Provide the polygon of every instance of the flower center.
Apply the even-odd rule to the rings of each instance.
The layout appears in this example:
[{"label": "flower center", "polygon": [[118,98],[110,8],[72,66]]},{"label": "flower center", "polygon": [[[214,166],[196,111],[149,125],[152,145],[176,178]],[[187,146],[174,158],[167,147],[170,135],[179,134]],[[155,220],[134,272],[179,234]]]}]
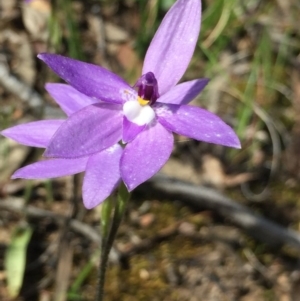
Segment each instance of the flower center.
[{"label": "flower center", "polygon": [[124,97],[125,102],[123,106],[123,113],[126,118],[131,122],[139,126],[150,124],[155,117],[155,112],[151,106],[155,103],[159,96],[158,91],[158,87],[156,78],[152,72],[148,72],[140,77],[136,83],[133,88],[137,90],[137,96],[129,95],[128,91],[123,91],[125,92]]},{"label": "flower center", "polygon": [[148,100],[146,100],[142,98],[139,96],[138,97],[138,103],[142,106],[148,105],[150,101]]},{"label": "flower center", "polygon": [[123,113],[129,121],[139,126],[142,126],[151,123],[151,122],[155,117],[155,113],[153,109],[148,105],[140,105],[139,101],[127,101],[123,106]]},{"label": "flower center", "polygon": [[148,72],[140,77],[138,81],[136,83],[133,88],[136,88],[139,96],[138,100],[141,105],[153,105],[156,101],[159,96],[158,90],[158,86],[157,81],[153,73],[152,72]]}]

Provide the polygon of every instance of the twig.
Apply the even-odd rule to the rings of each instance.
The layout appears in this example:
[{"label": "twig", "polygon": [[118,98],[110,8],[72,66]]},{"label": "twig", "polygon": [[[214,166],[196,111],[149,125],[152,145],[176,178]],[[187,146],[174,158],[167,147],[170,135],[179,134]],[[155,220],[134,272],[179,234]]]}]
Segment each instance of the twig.
[{"label": "twig", "polygon": [[235,202],[231,199],[221,194],[213,189],[202,186],[196,186],[192,184],[177,180],[161,175],[156,175],[146,183],[140,186],[137,191],[147,192],[147,194],[153,193],[156,197],[161,199],[166,197],[179,200],[199,209],[211,209],[230,221],[237,226],[245,230],[250,235],[256,239],[273,247],[279,247],[286,245],[300,249],[300,234],[291,229],[287,229],[264,217],[258,215],[251,210],[244,206]]},{"label": "twig", "polygon": [[271,163],[270,170],[270,174],[268,178],[268,181],[265,186],[261,192],[257,194],[252,192],[247,181],[241,184],[241,188],[243,193],[247,199],[254,201],[264,201],[269,195],[269,186],[274,177],[277,173],[279,169],[280,165],[281,151],[282,153],[281,146],[280,137],[275,125],[269,114],[258,105],[254,104],[253,107],[255,113],[264,121],[267,128],[269,132],[273,148],[273,157]]},{"label": "twig", "polygon": [[8,67],[5,63],[0,61],[0,84],[10,93],[17,96],[19,98],[39,117],[42,112],[45,119],[50,119],[65,118],[65,115],[59,107],[56,107],[45,102],[42,96],[36,91],[31,87],[17,78],[17,77],[10,73],[10,71]]},{"label": "twig", "polygon": [[[19,198],[9,198],[4,200],[0,198],[0,210],[8,210],[16,212],[22,212],[26,211],[26,212],[29,217],[40,218],[45,218],[45,217],[53,219],[56,223],[62,223],[68,218],[62,215],[57,214],[47,210],[34,207],[29,205],[25,207],[23,204],[23,200]],[[75,219],[71,219],[70,224],[70,228],[74,231],[82,235],[91,241],[99,245],[101,241],[101,238],[97,231],[88,225]],[[110,255],[110,261],[115,263],[119,261],[119,253],[116,249],[112,248]]]},{"label": "twig", "polygon": [[69,206],[70,208],[66,218],[60,228],[60,234],[58,246],[58,262],[57,262],[55,279],[53,289],[53,300],[60,301],[66,301],[68,288],[71,275],[73,260],[73,246],[74,241],[70,232],[71,226],[71,221],[77,216],[79,200],[80,196],[78,187],[80,187],[80,176],[81,175],[77,174],[72,177],[73,179],[73,191],[70,202]]},{"label": "twig", "polygon": [[182,221],[181,222],[177,222],[161,230],[152,237],[147,238],[142,240],[142,241],[137,244],[128,243],[123,247],[121,249],[121,255],[123,258],[132,256],[132,255],[148,250],[155,244],[162,241],[167,238],[174,235],[178,232],[178,228],[180,225]]},{"label": "twig", "polygon": [[38,93],[25,83],[21,81],[16,77],[10,73],[8,66],[4,63],[0,61],[0,85],[1,85],[7,90],[11,93],[19,97],[20,99],[28,104],[28,106],[35,110],[40,111],[42,108],[44,103],[43,99]]},{"label": "twig", "polygon": [[262,264],[251,250],[252,249],[246,248],[243,251],[244,254],[247,259],[253,268],[259,272],[265,279],[270,280],[271,280],[271,277],[269,275],[267,267]]},{"label": "twig", "polygon": [[[170,198],[180,200],[191,206],[201,209],[209,209],[213,210],[225,218],[230,220],[235,225],[243,229],[250,235],[256,239],[272,247],[279,247],[286,245],[300,249],[300,234],[292,229],[287,229],[264,217],[258,215],[245,206],[236,203],[231,199],[225,196],[213,189],[202,186],[196,186],[192,184],[177,180],[161,175],[157,175],[150,180],[139,187],[136,192],[147,192],[148,196],[152,193],[156,197],[161,199]],[[43,209],[36,208],[32,206],[23,207],[20,199],[9,199],[5,200],[0,200],[0,209],[10,210],[19,212],[25,210],[29,216],[38,218],[47,217],[52,218],[58,222],[64,221],[65,217]],[[100,236],[94,229],[87,225],[76,220],[71,220],[71,229],[83,235],[92,241],[98,244],[100,243]],[[114,248],[110,255],[110,259],[115,262],[119,260],[119,253]]]},{"label": "twig", "polygon": [[58,301],[65,301],[67,297],[67,293],[69,282],[71,275],[73,260],[73,252],[72,241],[68,234],[64,232],[64,228],[63,231],[62,236],[59,244],[58,261],[55,273],[55,277],[53,293],[53,300]]}]

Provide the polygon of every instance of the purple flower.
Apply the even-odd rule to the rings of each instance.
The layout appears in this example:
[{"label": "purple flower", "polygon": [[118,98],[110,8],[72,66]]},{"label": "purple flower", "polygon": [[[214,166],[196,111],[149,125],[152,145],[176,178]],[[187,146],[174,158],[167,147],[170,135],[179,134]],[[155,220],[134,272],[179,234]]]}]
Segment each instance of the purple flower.
[{"label": "purple flower", "polygon": [[[119,143],[93,154],[70,159],[62,158],[48,159],[31,164],[18,170],[13,174],[12,178],[38,179],[41,178],[52,178],[75,174],[85,171],[83,186],[83,199],[85,207],[89,209],[95,207],[112,193],[119,183],[121,178],[119,168],[119,163],[123,150]],[[29,146],[42,148],[46,148],[49,144],[54,134],[66,120],[43,120],[15,126],[1,132],[1,134],[15,140],[20,143]],[[109,119],[110,110],[105,109],[106,104],[101,104],[96,100],[91,99],[68,85],[62,84],[47,84],[46,88],[60,106],[65,113],[69,116],[94,103],[103,108],[103,111],[107,111]],[[102,117],[106,116],[102,113]]]},{"label": "purple flower", "polygon": [[[45,147],[45,156],[53,159],[36,163],[17,171],[13,177],[31,178],[52,177],[86,171],[83,188],[83,197],[86,208],[93,207],[102,201],[122,178],[129,191],[156,174],[172,154],[173,136],[172,132],[206,142],[239,148],[240,142],[233,130],[217,116],[199,107],[187,105],[208,83],[208,79],[199,79],[177,84],[187,68],[194,51],[200,30],[201,4],[199,0],[178,0],[167,13],[153,39],[146,54],[142,75],[133,87],[115,74],[101,67],[53,54],[40,54],[39,58],[45,62],[50,68],[73,87],[54,84],[46,86],[49,92],[61,106],[68,116],[67,121],[42,121],[36,125],[28,124],[35,130],[21,126],[6,130],[3,134],[27,145]],[[120,140],[126,145],[123,151],[119,145]],[[72,91],[71,96],[65,91]]]}]

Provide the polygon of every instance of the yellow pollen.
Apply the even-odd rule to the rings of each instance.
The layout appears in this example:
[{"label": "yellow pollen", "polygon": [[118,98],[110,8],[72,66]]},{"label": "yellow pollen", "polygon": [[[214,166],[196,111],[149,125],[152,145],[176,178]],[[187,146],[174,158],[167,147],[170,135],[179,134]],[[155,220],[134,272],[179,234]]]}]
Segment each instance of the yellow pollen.
[{"label": "yellow pollen", "polygon": [[149,102],[149,100],[142,99],[142,98],[138,96],[138,101],[141,106],[146,106]]}]

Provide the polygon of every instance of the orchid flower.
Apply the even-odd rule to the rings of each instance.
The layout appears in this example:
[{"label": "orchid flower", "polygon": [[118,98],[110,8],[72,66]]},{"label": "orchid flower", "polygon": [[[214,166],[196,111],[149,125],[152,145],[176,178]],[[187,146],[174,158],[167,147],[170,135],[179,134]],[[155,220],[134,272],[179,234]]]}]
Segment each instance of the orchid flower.
[{"label": "orchid flower", "polygon": [[[86,208],[90,209],[96,206],[110,195],[118,185],[120,181],[119,163],[123,150],[119,144],[115,144],[108,148],[96,153],[78,158],[67,159],[63,158],[46,159],[29,165],[18,170],[13,174],[12,178],[19,178],[32,179],[61,177],[78,173],[85,171],[82,193],[83,193],[83,201]],[[41,148],[46,148],[49,144],[54,134],[65,121],[63,120],[43,120],[15,126],[1,132],[1,134],[18,142],[24,145]],[[70,86],[63,84],[47,84],[46,88],[50,95],[55,99],[67,116],[69,116],[98,101],[92,99],[79,92]]]},{"label": "orchid flower", "polygon": [[[166,14],[150,45],[145,57],[142,75],[132,87],[117,75],[104,68],[58,55],[45,53],[37,56],[63,79],[74,88],[58,85],[47,86],[48,90],[62,107],[69,117],[64,121],[56,121],[54,125],[49,121],[43,121],[27,130],[26,125],[7,130],[2,133],[24,144],[47,148],[43,156],[56,159],[40,162],[18,170],[13,177],[30,178],[50,177],[71,174],[81,171],[86,171],[83,188],[83,195],[85,206],[91,208],[104,200],[106,193],[101,192],[102,187],[107,192],[111,191],[121,177],[129,192],[157,173],[170,157],[173,146],[173,132],[201,141],[233,147],[240,148],[240,142],[233,130],[216,115],[199,107],[188,105],[208,83],[208,79],[198,79],[178,84],[186,70],[194,52],[200,30],[201,12],[201,0],[178,0]],[[41,140],[36,144],[29,139],[36,136]],[[71,88],[76,98],[64,92]],[[92,196],[85,196],[85,191],[89,191]],[[119,172],[115,169],[119,161]],[[59,171],[54,173],[55,165]],[[120,144],[124,147],[122,151]]]}]

